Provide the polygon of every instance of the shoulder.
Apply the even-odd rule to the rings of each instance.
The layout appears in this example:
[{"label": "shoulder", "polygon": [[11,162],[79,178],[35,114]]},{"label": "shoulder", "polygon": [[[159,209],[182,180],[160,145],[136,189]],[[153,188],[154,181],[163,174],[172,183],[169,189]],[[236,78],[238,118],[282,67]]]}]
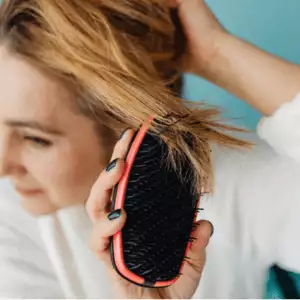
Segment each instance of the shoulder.
[{"label": "shoulder", "polygon": [[267,117],[263,117],[259,123],[257,129],[258,135],[270,145],[274,148],[276,152],[283,156],[292,158],[300,164],[300,93],[298,93],[293,100],[284,104],[272,115]]},{"label": "shoulder", "polygon": [[[230,149],[223,147],[213,146],[213,154],[212,159],[216,182],[216,189],[218,189],[218,184],[224,183],[226,185],[229,181],[235,185],[238,190],[242,191],[243,189],[247,192],[256,188],[257,188],[262,192],[268,188],[276,189],[281,189],[288,186],[296,188],[300,179],[300,164],[296,162],[291,158],[277,154],[269,145],[261,140],[256,135],[252,135],[248,137],[253,144],[252,148],[248,149]],[[273,185],[278,182],[278,185]]]},{"label": "shoulder", "polygon": [[219,212],[223,214],[222,218],[233,226],[243,242],[247,236],[248,244],[247,248],[251,245],[256,249],[262,260],[268,264],[278,263],[290,270],[300,271],[300,261],[298,255],[300,248],[300,240],[295,238],[298,234],[300,223],[299,213],[300,209],[300,193],[299,189],[300,175],[300,164],[288,157],[279,155],[267,144],[254,137],[253,139],[254,145],[252,149],[235,150],[213,147],[213,162],[215,173],[215,191],[212,201],[217,202]]},{"label": "shoulder", "polygon": [[261,214],[266,213],[272,208],[274,210],[278,209],[282,211],[282,205],[284,204],[286,210],[288,206],[300,209],[300,194],[299,190],[300,174],[300,164],[291,158],[277,154],[270,146],[255,136],[250,137],[254,145],[251,149],[227,149],[215,146],[213,148],[213,164],[215,175],[215,193],[220,196],[226,192],[232,196],[230,201],[235,201],[235,204],[243,210],[245,209],[252,211],[254,206],[259,208]]}]

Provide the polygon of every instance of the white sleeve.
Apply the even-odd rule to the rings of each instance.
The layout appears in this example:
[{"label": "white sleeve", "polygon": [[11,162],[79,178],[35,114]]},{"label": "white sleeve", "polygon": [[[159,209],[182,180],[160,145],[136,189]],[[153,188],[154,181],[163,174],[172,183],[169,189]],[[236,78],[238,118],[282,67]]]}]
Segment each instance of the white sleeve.
[{"label": "white sleeve", "polygon": [[286,103],[279,108],[272,116],[262,118],[257,127],[258,135],[264,140],[271,145],[276,152],[281,155],[293,158],[295,160],[300,163],[300,93],[290,102]]},{"label": "white sleeve", "polygon": [[91,222],[86,214],[84,206],[78,205],[79,206],[70,207],[60,210],[54,215],[43,216],[39,220],[40,230],[50,258],[63,289],[67,298],[85,298],[89,299],[94,298],[102,299],[113,298],[111,286],[105,267],[93,254],[89,249],[89,236],[91,232]]}]

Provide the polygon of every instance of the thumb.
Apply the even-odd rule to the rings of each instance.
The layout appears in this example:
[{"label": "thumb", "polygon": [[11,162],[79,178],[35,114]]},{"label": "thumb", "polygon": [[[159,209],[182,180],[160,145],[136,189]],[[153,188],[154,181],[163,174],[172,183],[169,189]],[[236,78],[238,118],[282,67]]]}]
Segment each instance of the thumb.
[{"label": "thumb", "polygon": [[211,222],[206,220],[202,220],[198,222],[197,223],[197,229],[193,232],[192,237],[194,240],[190,249],[188,256],[194,263],[200,260],[202,264],[203,262],[203,252],[209,243],[209,242],[214,230],[214,228]]}]

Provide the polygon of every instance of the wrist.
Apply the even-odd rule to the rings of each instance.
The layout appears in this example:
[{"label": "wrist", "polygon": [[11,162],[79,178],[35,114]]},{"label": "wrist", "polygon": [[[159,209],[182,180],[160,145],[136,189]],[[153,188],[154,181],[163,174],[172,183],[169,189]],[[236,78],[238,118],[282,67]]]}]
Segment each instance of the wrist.
[{"label": "wrist", "polygon": [[206,43],[209,45],[203,45],[196,47],[190,59],[187,63],[187,72],[192,73],[199,76],[204,78],[210,81],[219,81],[219,77],[221,77],[224,69],[228,64],[228,59],[230,56],[230,45],[235,38],[234,36],[227,32],[218,30],[211,34],[210,42]]}]

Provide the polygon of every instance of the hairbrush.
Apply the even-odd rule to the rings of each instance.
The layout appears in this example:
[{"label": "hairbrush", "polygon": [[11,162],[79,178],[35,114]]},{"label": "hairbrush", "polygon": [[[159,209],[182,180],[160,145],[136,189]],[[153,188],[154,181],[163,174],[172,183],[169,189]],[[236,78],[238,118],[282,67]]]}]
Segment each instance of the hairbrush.
[{"label": "hairbrush", "polygon": [[165,142],[150,130],[151,121],[143,124],[138,130],[132,140],[125,158],[126,165],[124,174],[114,189],[112,197],[112,209],[125,209],[127,216],[127,220],[123,229],[112,237],[110,250],[113,267],[122,277],[135,284],[145,287],[166,287],[172,285],[180,276],[187,253],[192,242],[191,235],[196,219],[199,196],[195,193],[191,176],[192,166],[188,159],[184,160],[180,166],[180,174],[169,164],[165,162],[169,151]]}]

